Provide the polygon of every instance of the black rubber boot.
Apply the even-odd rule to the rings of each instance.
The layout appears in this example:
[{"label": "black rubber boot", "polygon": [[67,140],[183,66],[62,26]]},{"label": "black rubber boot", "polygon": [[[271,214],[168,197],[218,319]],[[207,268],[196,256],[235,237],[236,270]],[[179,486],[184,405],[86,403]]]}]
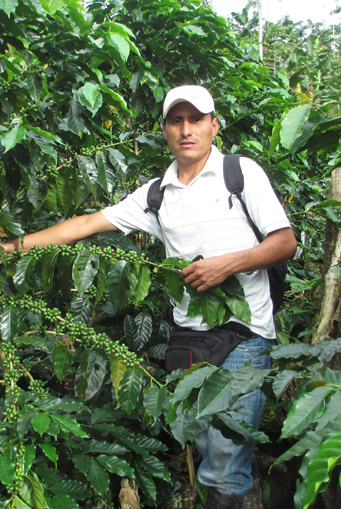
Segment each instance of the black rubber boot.
[{"label": "black rubber boot", "polygon": [[208,493],[205,505],[205,509],[263,509],[262,497],[261,482],[259,475],[258,468],[257,466],[252,468],[254,481],[253,487],[248,490],[244,495],[227,495],[220,492],[216,489],[211,487],[208,489]]}]

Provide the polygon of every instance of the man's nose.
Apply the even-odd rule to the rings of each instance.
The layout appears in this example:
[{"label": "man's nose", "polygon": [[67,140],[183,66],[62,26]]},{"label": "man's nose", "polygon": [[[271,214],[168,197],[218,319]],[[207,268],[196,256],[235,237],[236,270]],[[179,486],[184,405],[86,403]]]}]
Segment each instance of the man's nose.
[{"label": "man's nose", "polygon": [[190,121],[185,119],[183,122],[182,129],[182,135],[183,137],[187,137],[191,135],[192,133],[192,125]]}]

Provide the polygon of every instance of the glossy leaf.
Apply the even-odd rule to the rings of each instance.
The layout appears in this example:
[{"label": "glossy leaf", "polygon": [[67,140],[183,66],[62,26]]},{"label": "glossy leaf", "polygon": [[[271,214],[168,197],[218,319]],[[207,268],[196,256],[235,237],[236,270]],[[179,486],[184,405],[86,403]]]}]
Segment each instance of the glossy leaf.
[{"label": "glossy leaf", "polygon": [[56,448],[50,443],[40,443],[40,446],[45,455],[55,464],[55,467],[57,467],[58,456]]},{"label": "glossy leaf", "polygon": [[139,369],[134,367],[126,370],[122,377],[119,385],[117,394],[119,402],[123,410],[129,415],[135,408],[139,400],[141,394],[142,386],[142,378],[141,373]]},{"label": "glossy leaf", "polygon": [[13,456],[9,448],[5,450],[5,451],[1,453],[0,458],[0,480],[4,485],[12,486],[15,478],[15,465]]},{"label": "glossy leaf", "polygon": [[103,467],[111,473],[117,474],[118,476],[123,477],[134,478],[134,471],[127,461],[114,455],[101,454],[95,458]]},{"label": "glossy leaf", "polygon": [[81,296],[90,287],[94,279],[97,274],[99,267],[99,258],[97,254],[92,254],[89,249],[83,249],[77,256],[73,265],[72,273],[72,277],[76,287]]},{"label": "glossy leaf", "polygon": [[11,13],[15,12],[16,9],[18,5],[18,0],[1,0],[0,3],[0,7],[7,15],[9,17]]},{"label": "glossy leaf", "polygon": [[38,413],[33,416],[33,417],[31,422],[34,429],[41,436],[46,432],[50,424],[50,418],[48,414],[46,413]]},{"label": "glossy leaf", "polygon": [[149,414],[153,417],[154,421],[158,418],[162,411],[163,410],[167,395],[167,391],[166,387],[159,388],[155,387],[151,387],[150,389],[146,390],[144,394],[143,401],[144,407]]},{"label": "glossy leaf", "polygon": [[199,367],[197,364],[195,369],[191,371],[190,370],[186,371],[183,377],[179,382],[176,387],[171,401],[172,405],[176,405],[178,402],[182,401],[188,397],[192,393],[193,388],[197,388],[202,386],[208,377],[218,369],[217,367],[213,366],[209,366]]},{"label": "glossy leaf", "polygon": [[65,416],[54,414],[50,414],[52,421],[59,425],[61,429],[67,433],[72,433],[79,437],[83,437],[81,438],[87,437],[87,434],[83,431],[81,427],[77,421]]},{"label": "glossy leaf", "polygon": [[124,260],[119,260],[110,271],[107,278],[107,290],[109,294],[112,301],[117,309],[121,309],[125,306],[126,302],[126,293],[129,289],[129,283],[127,275],[129,270],[129,264]]},{"label": "glossy leaf", "polygon": [[9,306],[3,308],[1,312],[0,321],[0,326],[1,336],[4,341],[10,341],[17,333],[19,325],[19,318],[20,320],[19,312],[17,308],[13,306]]},{"label": "glossy leaf", "polygon": [[72,359],[72,355],[69,349],[68,345],[64,344],[63,342],[59,341],[54,348],[52,357],[53,367],[55,373],[57,377],[60,381],[68,374],[71,364]]},{"label": "glossy leaf", "polygon": [[38,476],[32,471],[30,471],[26,476],[26,478],[29,482],[32,488],[33,492],[33,498],[35,506],[38,509],[46,509],[47,505],[44,489],[42,484]]},{"label": "glossy leaf", "polygon": [[92,458],[90,469],[87,475],[88,479],[93,487],[100,495],[104,496],[107,491],[109,487],[109,476],[106,470],[100,464],[95,458]]},{"label": "glossy leaf", "polygon": [[135,307],[148,296],[149,291],[151,284],[151,273],[149,268],[145,265],[140,265],[138,273],[138,282],[135,291],[135,297],[134,301]]},{"label": "glossy leaf", "polygon": [[286,438],[293,435],[298,435],[306,428],[320,417],[324,411],[325,407],[325,399],[332,390],[328,387],[319,387],[308,393],[304,393],[299,399],[294,402],[282,427],[281,438]]},{"label": "glossy leaf", "polygon": [[2,146],[5,148],[5,153],[10,150],[14,148],[17,143],[18,143],[24,138],[26,134],[26,130],[22,127],[18,125],[14,127],[5,133],[0,136]]},{"label": "glossy leaf", "polygon": [[330,482],[330,472],[335,466],[341,463],[341,455],[340,451],[341,445],[341,433],[327,438],[321,445],[316,453],[308,464],[308,469],[306,478],[304,480],[305,491],[301,499],[303,509],[307,509],[315,499],[316,495],[320,490],[322,491],[327,487],[323,484]]},{"label": "glossy leaf", "polygon": [[288,112],[286,114],[282,121],[281,125],[280,138],[282,143],[288,150],[292,152],[297,139],[303,132],[305,122],[309,116],[310,106],[309,104],[304,104],[295,107]]},{"label": "glossy leaf", "polygon": [[231,389],[229,385],[231,381],[231,373],[226,370],[217,370],[209,377],[199,393],[198,402],[198,417],[213,414],[228,409],[227,400],[231,398]]},{"label": "glossy leaf", "polygon": [[274,393],[277,398],[279,398],[287,388],[292,381],[297,375],[297,372],[293,370],[284,370],[286,371],[279,372],[276,376],[274,380],[272,385]]},{"label": "glossy leaf", "polygon": [[29,256],[24,256],[26,257],[21,258],[16,265],[16,271],[13,277],[13,281],[17,288],[19,288],[25,284],[26,280],[30,275],[32,278],[32,272],[35,266],[36,261],[33,257]]}]

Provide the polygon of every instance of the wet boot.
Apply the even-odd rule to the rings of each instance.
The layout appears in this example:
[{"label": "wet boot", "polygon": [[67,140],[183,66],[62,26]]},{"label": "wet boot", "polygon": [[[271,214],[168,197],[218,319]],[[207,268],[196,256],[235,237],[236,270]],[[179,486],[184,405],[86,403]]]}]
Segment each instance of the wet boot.
[{"label": "wet boot", "polygon": [[259,475],[258,469],[256,466],[253,470],[254,485],[243,495],[227,495],[220,492],[216,489],[211,487],[208,489],[208,493],[205,505],[205,509],[263,509],[262,497],[261,482]]}]

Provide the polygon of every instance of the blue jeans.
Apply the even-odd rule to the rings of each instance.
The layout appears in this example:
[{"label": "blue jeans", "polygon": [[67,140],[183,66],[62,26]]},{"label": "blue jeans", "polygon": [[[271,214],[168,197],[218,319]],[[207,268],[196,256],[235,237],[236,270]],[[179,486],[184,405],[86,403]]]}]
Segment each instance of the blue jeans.
[{"label": "blue jeans", "polygon": [[[210,426],[206,432],[196,441],[197,449],[202,456],[202,460],[197,475],[199,482],[206,486],[214,487],[224,494],[231,495],[244,495],[253,485],[253,480],[251,472],[251,468],[254,457],[253,452],[253,440],[249,437],[244,445],[235,445],[232,440],[224,438],[220,431]],[[222,367],[231,371],[242,366],[252,360],[252,365],[258,369],[267,369],[271,366],[269,356],[256,357],[265,349],[270,349],[275,341],[258,336],[242,342],[223,360]],[[244,407],[253,413],[243,415],[243,419],[257,428],[261,420],[265,401],[265,397],[261,390],[257,390],[238,399],[243,403]]]}]

